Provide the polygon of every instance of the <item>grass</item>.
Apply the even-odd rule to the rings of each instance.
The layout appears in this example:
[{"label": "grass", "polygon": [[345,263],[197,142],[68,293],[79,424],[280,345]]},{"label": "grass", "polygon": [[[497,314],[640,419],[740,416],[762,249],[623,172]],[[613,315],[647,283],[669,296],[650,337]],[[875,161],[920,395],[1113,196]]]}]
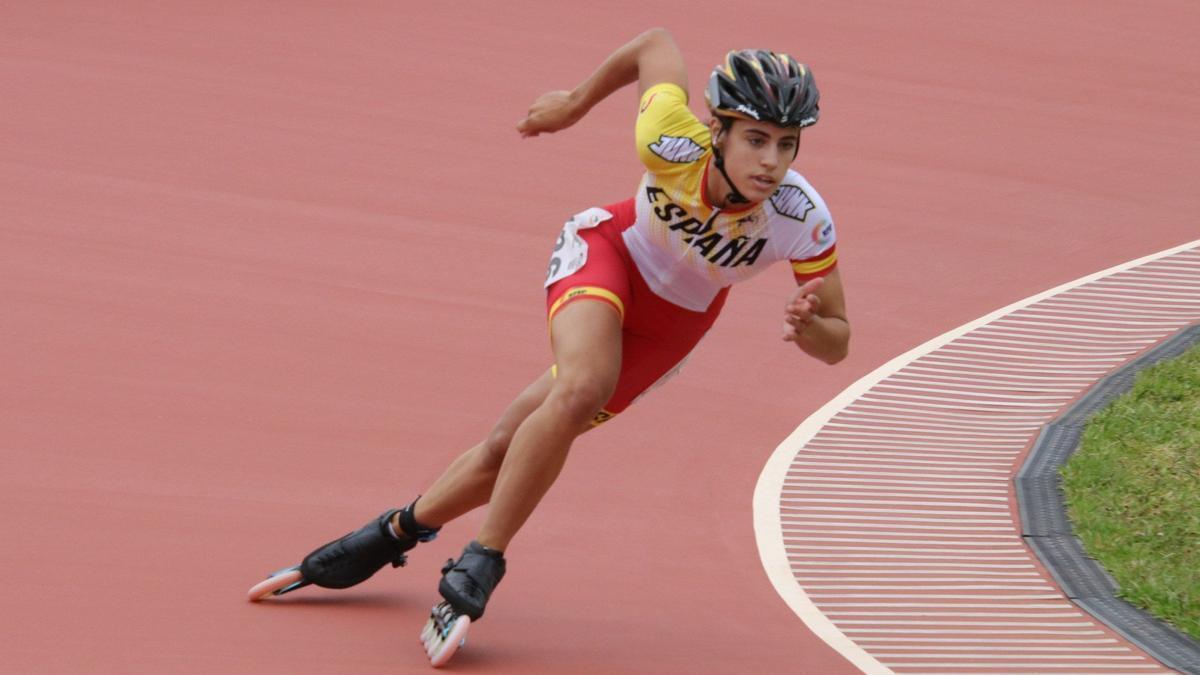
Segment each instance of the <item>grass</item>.
[{"label": "grass", "polygon": [[1088,554],[1097,559],[1119,584],[1121,598],[1169,622],[1195,639],[1200,639],[1200,344],[1176,359],[1160,363],[1140,373],[1132,390],[1088,421],[1079,450],[1062,469],[1069,514]]}]

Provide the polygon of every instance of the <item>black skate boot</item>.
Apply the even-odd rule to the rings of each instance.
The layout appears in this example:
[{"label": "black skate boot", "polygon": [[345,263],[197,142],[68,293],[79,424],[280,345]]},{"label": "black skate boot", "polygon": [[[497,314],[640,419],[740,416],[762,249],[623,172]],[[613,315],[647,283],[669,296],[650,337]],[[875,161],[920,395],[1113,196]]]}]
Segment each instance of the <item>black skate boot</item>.
[{"label": "black skate boot", "polygon": [[[359,529],[321,547],[306,556],[300,565],[300,571],[305,581],[325,588],[344,589],[365,581],[387,564],[397,568],[407,563],[406,552],[416,547],[418,543],[430,541],[436,537],[438,529],[420,528],[411,516],[411,505],[402,510],[391,509]],[[399,537],[393,536],[389,522],[398,511],[400,515],[401,533]]]},{"label": "black skate boot", "polygon": [[465,547],[462,555],[458,561],[449,560],[442,570],[443,576],[439,584],[439,592],[457,614],[469,616],[472,622],[481,618],[489,598],[496,586],[505,575],[506,565],[502,552],[482,546],[477,541],[473,541]]},{"label": "black skate boot", "polygon": [[[403,509],[391,509],[359,529],[321,547],[306,556],[301,564],[279,570],[252,587],[248,593],[248,599],[253,602],[285,594],[312,584],[333,589],[348,588],[368,579],[386,564],[398,567],[406,563],[406,553],[419,543],[434,540],[440,528],[427,528],[418,524],[413,515],[414,502]],[[389,521],[399,512],[400,536],[393,536]]]},{"label": "black skate boot", "polygon": [[420,637],[433,666],[439,667],[447,663],[460,647],[465,646],[467,633],[472,622],[481,618],[489,598],[496,586],[504,576],[506,565],[502,552],[484,547],[473,540],[464,550],[458,561],[449,560],[442,570],[443,576],[439,585],[439,592],[446,600],[434,606]]}]

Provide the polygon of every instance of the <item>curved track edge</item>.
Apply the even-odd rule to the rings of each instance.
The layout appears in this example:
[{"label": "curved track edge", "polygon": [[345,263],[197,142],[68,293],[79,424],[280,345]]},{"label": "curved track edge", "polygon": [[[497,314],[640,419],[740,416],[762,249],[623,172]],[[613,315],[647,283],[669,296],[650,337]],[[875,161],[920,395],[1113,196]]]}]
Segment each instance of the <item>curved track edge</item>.
[{"label": "curved track edge", "polygon": [[916,359],[943,346],[977,328],[1025,307],[1114,273],[1122,271],[1199,246],[1200,240],[1195,240],[1082,277],[1008,305],[936,337],[894,358],[852,384],[806,419],[774,450],[760,474],[753,496],[753,522],[760,559],[767,576],[777,593],[810,630],[852,664],[869,675],[893,673],[842,632],[811,600],[792,574],[784,544],[779,505],[787,470],[798,453],[834,415],[882,380]]}]

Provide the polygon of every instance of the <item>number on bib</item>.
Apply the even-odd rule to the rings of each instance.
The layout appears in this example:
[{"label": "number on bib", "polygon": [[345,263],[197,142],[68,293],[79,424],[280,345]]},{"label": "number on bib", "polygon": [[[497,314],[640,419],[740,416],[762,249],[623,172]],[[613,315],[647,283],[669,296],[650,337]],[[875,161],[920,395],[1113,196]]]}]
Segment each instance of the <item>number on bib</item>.
[{"label": "number on bib", "polygon": [[603,209],[594,207],[576,215],[566,222],[556,241],[550,260],[544,285],[548,287],[554,283],[573,274],[584,266],[587,260],[588,246],[585,240],[578,234],[579,230],[594,227],[612,218],[612,214]]}]

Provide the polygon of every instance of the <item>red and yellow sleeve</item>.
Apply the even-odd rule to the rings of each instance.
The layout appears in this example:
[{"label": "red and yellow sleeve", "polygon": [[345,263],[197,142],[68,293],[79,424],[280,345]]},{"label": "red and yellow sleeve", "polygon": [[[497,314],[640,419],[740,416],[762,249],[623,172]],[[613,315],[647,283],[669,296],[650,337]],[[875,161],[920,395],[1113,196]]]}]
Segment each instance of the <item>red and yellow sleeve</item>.
[{"label": "red and yellow sleeve", "polygon": [[794,259],[790,260],[793,272],[797,283],[802,284],[812,279],[825,276],[834,270],[837,264],[837,254],[835,244],[817,256],[799,260]]}]

